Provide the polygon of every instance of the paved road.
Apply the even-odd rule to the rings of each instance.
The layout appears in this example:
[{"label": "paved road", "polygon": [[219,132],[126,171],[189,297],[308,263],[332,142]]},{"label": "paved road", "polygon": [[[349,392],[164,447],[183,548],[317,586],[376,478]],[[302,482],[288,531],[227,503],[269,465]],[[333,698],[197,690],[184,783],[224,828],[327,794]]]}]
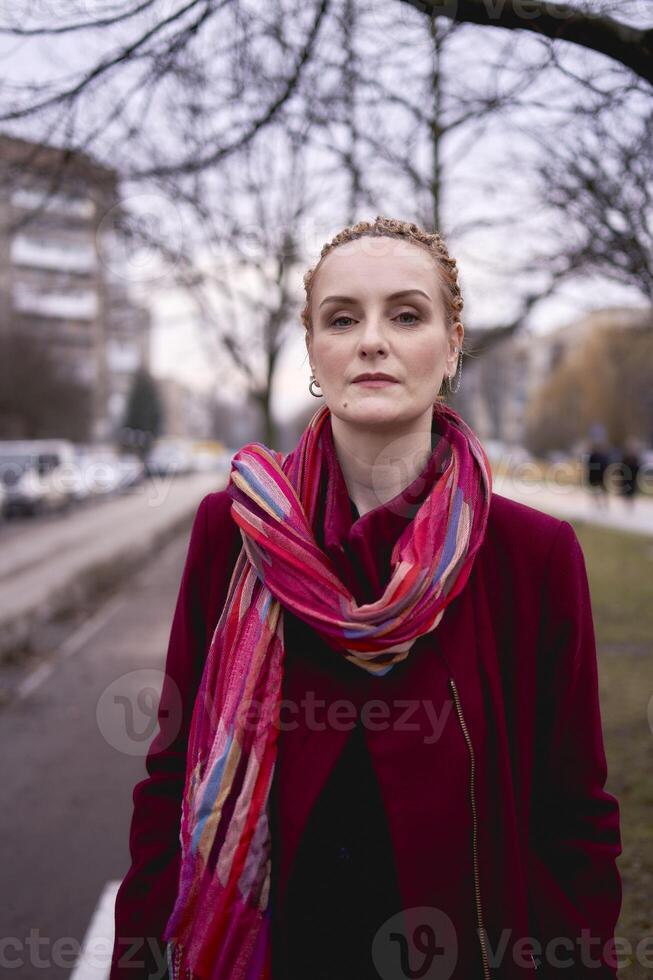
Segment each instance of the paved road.
[{"label": "paved road", "polygon": [[[0,769],[5,804],[0,810],[4,902],[0,935],[4,941],[0,971],[18,980],[67,978],[107,883],[121,880],[129,865],[128,832],[132,809],[131,792],[136,781],[145,776],[144,757],[152,738],[169,631],[188,539],[187,533],[176,538],[130,581],[129,588],[113,599],[71,637],[54,660],[54,669],[26,696],[0,709],[0,743],[3,747]],[[127,712],[133,710],[132,736],[126,736]],[[107,974],[101,969],[93,974],[99,978]]]},{"label": "paved road", "polygon": [[30,638],[37,624],[51,619],[57,613],[83,604],[99,582],[106,582],[111,575],[119,575],[149,555],[186,521],[203,495],[222,486],[225,480],[221,474],[212,472],[169,478],[154,478],[146,480],[131,492],[79,508],[64,516],[20,523],[20,527],[12,522],[1,529],[0,540],[0,652],[18,647]]}]

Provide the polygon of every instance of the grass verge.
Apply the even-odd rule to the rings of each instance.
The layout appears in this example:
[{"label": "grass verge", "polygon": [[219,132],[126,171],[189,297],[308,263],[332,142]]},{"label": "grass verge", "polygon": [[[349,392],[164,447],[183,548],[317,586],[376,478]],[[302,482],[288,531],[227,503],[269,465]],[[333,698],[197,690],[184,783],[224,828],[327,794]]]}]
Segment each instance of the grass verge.
[{"label": "grass verge", "polygon": [[[653,936],[653,779],[653,589],[653,539],[574,521],[574,526],[585,555],[590,585],[597,645],[602,716],[608,768],[607,788],[620,802],[623,852],[618,861],[624,887],[624,898],[616,935],[627,939],[635,953],[638,944]],[[653,972],[641,955],[619,956],[623,966],[618,975],[625,980],[650,980]],[[648,941],[648,961],[653,954],[653,940]]]}]

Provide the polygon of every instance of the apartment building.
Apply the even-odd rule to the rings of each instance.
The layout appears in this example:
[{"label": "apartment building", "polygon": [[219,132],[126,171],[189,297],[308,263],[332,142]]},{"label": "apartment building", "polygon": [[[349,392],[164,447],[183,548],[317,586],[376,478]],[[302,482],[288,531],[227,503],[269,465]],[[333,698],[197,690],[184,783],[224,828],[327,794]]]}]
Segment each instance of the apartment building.
[{"label": "apartment building", "polygon": [[91,386],[93,393],[92,439],[109,439],[120,425],[131,378],[137,367],[149,367],[150,315],[130,297],[129,281],[106,256],[111,255],[112,222],[105,220],[119,205],[119,185],[117,172],[102,166],[85,154],[0,135],[0,330],[19,330],[41,340],[66,374]]}]

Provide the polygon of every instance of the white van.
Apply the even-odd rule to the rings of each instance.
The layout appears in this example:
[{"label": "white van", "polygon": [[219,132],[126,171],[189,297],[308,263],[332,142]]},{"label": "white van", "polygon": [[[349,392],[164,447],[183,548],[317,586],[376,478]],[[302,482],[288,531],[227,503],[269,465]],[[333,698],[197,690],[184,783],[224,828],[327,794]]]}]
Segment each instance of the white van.
[{"label": "white van", "polygon": [[0,476],[5,492],[4,509],[7,516],[16,513],[36,514],[61,511],[68,508],[71,502],[71,474],[74,468],[74,443],[63,439],[45,439],[41,440],[0,440]]}]

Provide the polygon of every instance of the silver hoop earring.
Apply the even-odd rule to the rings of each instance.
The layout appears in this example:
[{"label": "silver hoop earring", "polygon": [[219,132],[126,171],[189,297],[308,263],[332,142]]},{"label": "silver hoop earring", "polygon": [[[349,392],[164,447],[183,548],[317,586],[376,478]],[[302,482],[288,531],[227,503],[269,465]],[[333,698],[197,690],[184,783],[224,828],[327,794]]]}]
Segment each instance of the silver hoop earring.
[{"label": "silver hoop earring", "polygon": [[319,387],[319,381],[318,383],[313,375],[311,375],[309,386],[309,390],[312,395],[318,398],[325,396],[321,393],[316,393],[313,389],[314,384]]},{"label": "silver hoop earring", "polygon": [[462,373],[462,351],[459,347],[457,351],[458,355],[458,360],[456,372],[454,374],[454,380],[452,383],[452,377],[447,375],[447,385],[449,392],[453,394],[457,392],[460,386]]}]

